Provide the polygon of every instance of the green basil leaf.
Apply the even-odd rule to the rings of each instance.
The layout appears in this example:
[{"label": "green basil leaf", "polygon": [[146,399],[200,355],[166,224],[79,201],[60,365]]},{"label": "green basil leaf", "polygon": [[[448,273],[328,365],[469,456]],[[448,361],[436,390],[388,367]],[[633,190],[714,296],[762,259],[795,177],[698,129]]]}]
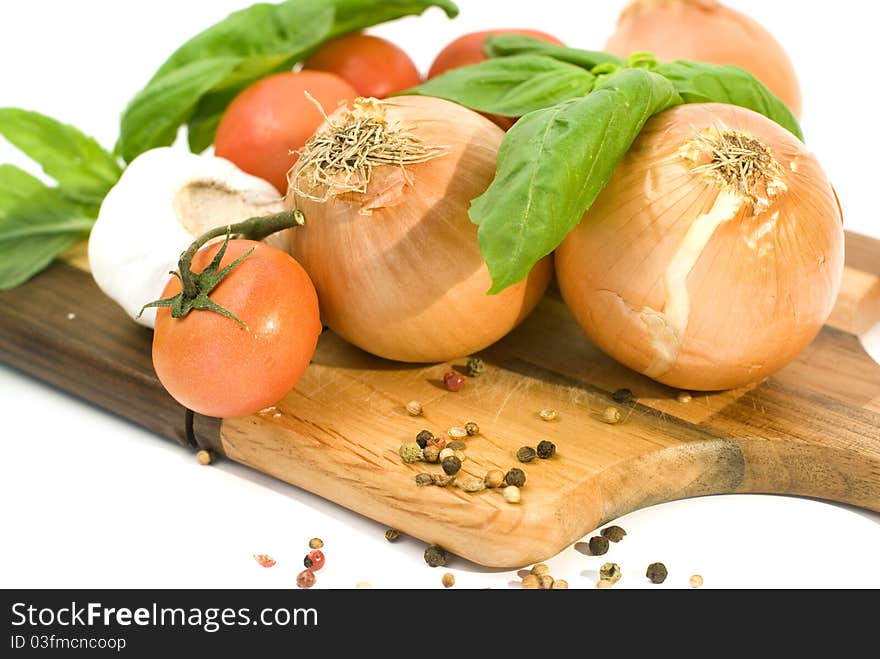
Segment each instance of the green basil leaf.
[{"label": "green basil leaf", "polygon": [[45,268],[61,253],[87,236],[94,222],[93,218],[86,217],[80,208],[61,193],[58,188],[50,188],[34,177],[13,165],[0,165],[0,290],[7,290],[17,286]]},{"label": "green basil leaf", "polygon": [[85,135],[74,127],[38,113],[15,108],[0,108],[0,134],[40,165],[45,173],[57,181],[66,196],[90,205],[98,206],[108,191],[119,179],[121,169],[118,162],[92,138]]},{"label": "green basil leaf", "polygon": [[799,123],[790,109],[755,77],[743,69],[733,66],[724,66],[688,61],[678,61],[658,65],[655,70],[672,82],[685,103],[725,103],[740,106],[758,112],[781,125],[803,141],[803,136]]},{"label": "green basil leaf", "polygon": [[[260,3],[235,13],[199,34],[182,46],[161,66],[148,84],[132,101],[122,116],[120,135],[116,150],[127,163],[144,151],[173,142],[181,125],[190,123],[197,133],[191,142],[202,149],[211,141],[220,115],[218,99],[231,100],[237,92],[266,75],[289,69],[327,40],[386,21],[421,12],[433,6],[441,7],[451,18],[458,14],[458,7],[449,0],[288,0],[278,4]],[[210,95],[212,100],[203,102]]]},{"label": "green basil leaf", "polygon": [[526,115],[508,133],[500,150],[496,177],[486,193],[472,203],[471,220],[478,225],[480,246],[493,280],[492,295],[523,280],[539,260],[553,252],[581,220],[609,180],[616,166],[628,150],[650,117],[682,102],[672,84],[661,76],[642,69],[627,69],[604,78],[590,95]]},{"label": "green basil leaf", "polygon": [[487,55],[492,58],[506,57],[527,54],[547,56],[589,70],[601,65],[612,65],[621,67],[625,65],[626,61],[616,56],[603,52],[568,48],[523,35],[513,34],[503,34],[488,37],[484,48]]},{"label": "green basil leaf", "polygon": [[536,110],[547,108],[567,100],[584,96],[592,91],[595,77],[584,69],[547,57],[535,55],[521,55],[497,59],[491,59],[481,63],[452,70],[404,93],[416,94],[446,99],[478,111],[513,117],[519,117]]}]

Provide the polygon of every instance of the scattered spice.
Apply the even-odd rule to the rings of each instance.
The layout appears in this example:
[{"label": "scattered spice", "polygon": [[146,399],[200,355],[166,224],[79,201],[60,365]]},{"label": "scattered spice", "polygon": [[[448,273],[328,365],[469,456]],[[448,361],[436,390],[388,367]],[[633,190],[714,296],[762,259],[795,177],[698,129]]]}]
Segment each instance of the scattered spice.
[{"label": "scattered spice", "polygon": [[552,442],[544,440],[539,443],[537,447],[537,456],[542,459],[550,459],[555,455],[556,451],[556,446]]},{"label": "scattered spice", "polygon": [[213,458],[211,452],[207,450],[199,450],[196,455],[197,462],[201,465],[206,466],[211,464]]},{"label": "scattered spice", "polygon": [[616,391],[612,395],[612,399],[615,403],[622,404],[630,403],[633,399],[633,392],[628,389],[621,389]]},{"label": "scattered spice", "polygon": [[611,542],[618,543],[627,535],[626,531],[622,528],[618,526],[611,526],[601,530],[601,535],[606,538]]},{"label": "scattered spice", "polygon": [[550,574],[550,569],[548,565],[540,563],[532,567],[529,573],[539,577]]},{"label": "scattered spice", "polygon": [[687,392],[680,392],[677,397],[677,401],[683,404],[687,404],[692,402],[693,398],[691,394]]},{"label": "scattered spice", "polygon": [[309,542],[310,549],[320,549],[324,547],[324,542],[319,538],[312,538]]},{"label": "scattered spice", "polygon": [[442,585],[446,588],[451,588],[455,583],[455,579],[454,575],[450,573],[445,573],[442,578]]},{"label": "scattered spice", "polygon": [[403,444],[399,449],[399,454],[405,464],[413,464],[424,460],[424,456],[422,448],[417,443],[413,442],[411,443]]},{"label": "scattered spice", "polygon": [[310,569],[313,567],[313,562],[309,556],[307,555],[304,559],[303,563],[305,568]]},{"label": "scattered spice", "polygon": [[660,584],[664,583],[668,575],[668,571],[666,567],[663,563],[653,563],[647,567],[646,576],[653,584]]},{"label": "scattered spice", "polygon": [[704,582],[702,575],[691,575],[689,582],[691,588],[699,588],[703,586]]},{"label": "scattered spice", "polygon": [[483,479],[475,477],[470,476],[456,480],[456,486],[468,493],[473,493],[480,492],[486,489],[486,486]]},{"label": "scattered spice", "polygon": [[610,589],[614,587],[614,582],[608,580],[602,579],[596,585],[596,589]]},{"label": "scattered spice", "polygon": [[423,458],[425,462],[432,464],[436,464],[439,460],[439,456],[441,452],[441,449],[435,445],[427,445],[423,452]]},{"label": "scattered spice", "polygon": [[466,442],[458,441],[453,441],[448,444],[447,447],[455,452],[461,451],[467,448]]},{"label": "scattered spice", "polygon": [[277,564],[276,562],[271,556],[263,554],[253,556],[256,562],[260,565],[265,568],[270,568]]},{"label": "scattered spice", "polygon": [[434,481],[434,485],[440,487],[447,487],[456,480],[456,476],[452,476],[439,474],[435,474],[433,477]]},{"label": "scattered spice", "polygon": [[505,483],[510,486],[523,487],[526,481],[526,476],[524,472],[518,468],[510,469],[505,476]]},{"label": "scattered spice", "polygon": [[444,549],[438,545],[431,545],[424,551],[424,561],[431,567],[437,567],[446,566],[448,558],[445,549]]},{"label": "scattered spice", "polygon": [[506,487],[503,491],[503,496],[506,502],[512,504],[516,504],[520,503],[521,499],[521,493],[519,488],[511,485]]},{"label": "scattered spice", "polygon": [[439,455],[439,459],[441,463],[447,458],[455,456],[455,451],[447,447],[442,450]]},{"label": "scattered spice", "polygon": [[421,473],[415,476],[415,480],[416,484],[420,487],[428,486],[429,485],[433,485],[433,475],[428,473]]},{"label": "scattered spice", "polygon": [[540,579],[537,575],[529,574],[524,577],[521,582],[521,589],[541,589],[541,584]]},{"label": "scattered spice", "polygon": [[543,421],[548,422],[552,422],[558,420],[558,414],[555,409],[547,408],[549,409],[544,409],[539,412],[539,416]]},{"label": "scattered spice", "polygon": [[385,533],[385,537],[388,542],[395,542],[399,539],[401,534],[398,530],[394,529],[388,529]]},{"label": "scattered spice", "polygon": [[422,430],[417,434],[416,439],[416,443],[423,449],[425,449],[434,437],[433,433],[428,430]]},{"label": "scattered spice", "polygon": [[322,551],[317,549],[312,551],[306,556],[306,560],[308,560],[312,565],[306,565],[306,567],[310,568],[314,571],[318,571],[323,568],[325,561],[325,557]]},{"label": "scattered spice", "polygon": [[612,425],[618,424],[621,420],[621,414],[618,408],[610,407],[605,409],[602,415],[602,421],[607,424]]},{"label": "scattered spice", "polygon": [[600,536],[594,536],[589,541],[589,547],[591,555],[596,556],[605,555],[609,549],[609,541],[607,538]]},{"label": "scattered spice", "polygon": [[480,430],[479,426],[474,422],[469,422],[465,424],[465,429],[468,436],[471,437],[475,436],[479,434]]},{"label": "scattered spice", "polygon": [[459,392],[464,385],[465,379],[461,374],[454,372],[448,372],[443,377],[443,383],[445,388],[449,391],[455,393]]},{"label": "scattered spice", "polygon": [[420,401],[411,401],[406,404],[406,410],[409,415],[413,417],[420,417],[423,413],[423,407]]},{"label": "scattered spice", "polygon": [[446,446],[447,442],[446,438],[442,437],[435,437],[428,441],[428,446],[435,446],[439,448],[437,449],[443,450]]},{"label": "scattered spice", "polygon": [[296,583],[299,588],[304,589],[310,589],[316,584],[316,578],[314,572],[310,569],[304,569],[296,578]]},{"label": "scattered spice", "polygon": [[537,454],[534,448],[525,446],[521,448],[517,451],[516,456],[519,461],[523,463],[530,463],[536,458]]},{"label": "scattered spice", "polygon": [[552,589],[569,589],[569,585],[568,582],[562,579],[557,579],[559,580],[555,580],[552,586]]},{"label": "scattered spice", "polygon": [[484,373],[485,369],[485,364],[483,360],[479,358],[473,357],[468,360],[466,369],[469,376],[472,377],[478,377]]},{"label": "scattered spice", "polygon": [[498,469],[488,471],[484,478],[484,482],[488,488],[499,488],[504,482],[505,476],[504,472]]},{"label": "scattered spice", "polygon": [[462,464],[460,460],[453,455],[452,455],[445,458],[442,462],[442,466],[443,470],[446,474],[451,476],[457,474],[461,469]]},{"label": "scattered spice", "polygon": [[539,581],[541,589],[547,590],[552,589],[553,585],[555,581],[553,577],[548,574],[543,576],[539,577]]},{"label": "scattered spice", "polygon": [[615,583],[622,577],[622,572],[620,566],[615,563],[606,563],[600,568],[599,572],[601,580],[606,580]]},{"label": "scattered spice", "polygon": [[465,428],[459,427],[454,427],[447,430],[447,435],[451,438],[457,440],[463,439],[469,435]]}]

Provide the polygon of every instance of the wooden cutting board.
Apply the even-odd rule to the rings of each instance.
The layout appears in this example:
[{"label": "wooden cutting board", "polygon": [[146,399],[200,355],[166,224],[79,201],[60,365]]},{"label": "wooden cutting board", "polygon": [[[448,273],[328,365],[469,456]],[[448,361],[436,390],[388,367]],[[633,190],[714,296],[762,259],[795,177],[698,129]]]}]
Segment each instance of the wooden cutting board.
[{"label": "wooden cutting board", "polygon": [[[880,511],[880,368],[864,351],[856,336],[880,320],[880,242],[850,235],[844,290],[828,327],[795,364],[759,386],[678,401],[678,393],[617,365],[586,341],[558,296],[548,295],[533,315],[513,334],[481,355],[488,367],[480,378],[469,378],[459,394],[442,388],[442,374],[465,366],[465,359],[450,364],[413,366],[384,362],[351,347],[329,331],[323,335],[312,366],[296,389],[275,407],[253,416],[223,421],[191,416],[162,390],[150,365],[150,333],[134,324],[96,288],[88,274],[62,263],[16,290],[0,294],[0,359],[185,445],[203,446],[485,566],[508,568],[527,565],[552,556],[601,525],[634,510],[674,499],[724,493],[774,493],[824,498]],[[482,477],[488,469],[520,467],[528,474],[520,505],[507,504],[498,490],[469,494],[455,488],[417,487],[414,478],[420,472],[439,473],[437,465],[404,465],[397,448],[424,428],[439,433],[471,421],[480,425],[480,435],[468,439],[463,474]],[[520,465],[515,450],[547,438],[559,447],[555,458]],[[613,404],[609,394],[624,387],[633,390],[637,400],[619,407],[623,422],[614,426],[603,423],[600,414]],[[425,415],[413,419],[404,408],[408,400],[422,401]],[[542,421],[540,410],[556,409],[558,421]]]}]

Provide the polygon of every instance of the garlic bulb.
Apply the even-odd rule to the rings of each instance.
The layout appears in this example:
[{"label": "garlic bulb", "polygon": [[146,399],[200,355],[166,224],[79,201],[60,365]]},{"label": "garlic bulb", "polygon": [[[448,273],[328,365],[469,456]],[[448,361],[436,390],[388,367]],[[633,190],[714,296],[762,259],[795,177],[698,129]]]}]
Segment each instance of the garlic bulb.
[{"label": "garlic bulb", "polygon": [[840,287],[844,265],[844,235],[841,212],[831,185],[814,156],[789,132],[757,113],[727,104],[683,105],[653,118],[646,127],[580,225],[570,234],[556,253],[557,274],[563,297],[584,330],[601,349],[625,365],[660,382],[680,389],[707,391],[729,389],[760,381],[785,366],[809,345],[831,313]]},{"label": "garlic bulb", "polygon": [[148,308],[139,319],[139,313],[145,304],[159,299],[180,256],[198,236],[210,229],[250,218],[283,211],[283,201],[274,187],[265,181],[247,174],[225,159],[209,156],[200,156],[169,147],[153,149],[141,155],[128,166],[118,183],[106,196],[89,240],[88,251],[90,269],[98,286],[140,324],[153,328],[157,310]]}]

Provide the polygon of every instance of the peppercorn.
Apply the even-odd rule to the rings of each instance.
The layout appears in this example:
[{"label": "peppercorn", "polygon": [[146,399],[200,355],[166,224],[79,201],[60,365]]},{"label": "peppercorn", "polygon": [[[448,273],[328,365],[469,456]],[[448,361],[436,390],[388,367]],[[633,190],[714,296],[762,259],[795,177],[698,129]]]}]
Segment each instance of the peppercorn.
[{"label": "peppercorn", "polygon": [[431,464],[436,464],[439,460],[439,456],[441,452],[440,448],[434,445],[427,445],[423,452],[423,457],[424,461]]},{"label": "peppercorn", "polygon": [[304,589],[311,589],[315,584],[316,578],[311,569],[304,569],[296,578],[296,583],[299,588]]},{"label": "peppercorn", "polygon": [[416,442],[401,445],[399,449],[399,454],[405,464],[413,464],[421,461],[425,458],[422,449]]},{"label": "peppercorn", "polygon": [[548,459],[552,458],[555,454],[556,450],[556,446],[552,442],[544,440],[539,443],[537,447],[537,456],[542,459]]},{"label": "peppercorn", "polygon": [[467,363],[467,367],[466,367],[469,377],[478,377],[484,372],[485,368],[485,364],[483,360],[479,358],[470,358]]},{"label": "peppercorn", "polygon": [[450,573],[445,573],[442,578],[442,585],[446,588],[451,588],[455,583],[455,579],[454,575]]},{"label": "peppercorn", "polygon": [[537,454],[535,449],[526,446],[521,448],[517,451],[516,456],[519,461],[523,463],[530,463],[536,458]]},{"label": "peppercorn", "polygon": [[621,414],[618,408],[610,407],[605,409],[602,415],[602,421],[610,425],[614,425],[618,424],[621,420]]},{"label": "peppercorn", "polygon": [[488,471],[484,478],[484,482],[488,488],[499,488],[504,482],[505,475],[504,472],[498,469]]},{"label": "peppercorn", "polygon": [[614,563],[606,563],[600,568],[599,572],[601,580],[606,580],[615,583],[622,577],[622,572],[620,566]]},{"label": "peppercorn", "polygon": [[552,587],[555,581],[553,577],[548,574],[539,577],[539,581],[541,589],[546,590],[552,589]]},{"label": "peppercorn", "polygon": [[569,585],[568,582],[562,579],[557,579],[559,580],[555,580],[552,586],[552,589],[569,589]]},{"label": "peppercorn", "polygon": [[442,437],[435,437],[428,441],[428,446],[436,446],[439,450],[443,450],[446,446],[447,442],[446,438]]},{"label": "peppercorn", "polygon": [[691,394],[687,392],[680,392],[677,397],[677,401],[680,403],[685,404],[691,403],[693,399]]},{"label": "peppercorn", "polygon": [[454,457],[455,451],[447,447],[442,450],[439,455],[439,461],[442,463],[446,458],[450,457]]},{"label": "peppercorn", "polygon": [[465,428],[458,427],[454,427],[447,430],[447,435],[451,438],[455,440],[459,440],[463,439],[468,436],[468,434]]},{"label": "peppercorn", "polygon": [[591,555],[598,556],[606,554],[609,549],[609,541],[607,538],[600,536],[594,536],[589,541],[589,546]]},{"label": "peppercorn", "polygon": [[699,588],[703,586],[704,581],[702,576],[698,575],[692,575],[690,578],[689,583],[692,588]]},{"label": "peppercorn", "polygon": [[548,565],[541,563],[535,565],[531,568],[530,573],[536,576],[540,577],[546,575],[550,573],[550,569]]},{"label": "peppercorn", "polygon": [[399,531],[395,529],[388,529],[385,533],[385,537],[388,542],[395,542],[399,539],[400,535]]},{"label": "peppercorn", "polygon": [[614,543],[619,543],[627,534],[625,530],[618,526],[611,526],[601,530],[601,535]]},{"label": "peppercorn", "polygon": [[464,442],[460,441],[453,441],[448,444],[447,447],[455,452],[464,450],[468,447]]},{"label": "peppercorn", "polygon": [[444,488],[448,486],[456,480],[456,476],[452,476],[440,474],[434,474],[433,477],[434,485],[440,487]]},{"label": "peppercorn", "polygon": [[196,458],[198,463],[203,466],[206,466],[211,464],[213,458],[211,452],[206,450],[201,450],[196,453]]},{"label": "peppercorn", "polygon": [[303,563],[305,568],[310,569],[313,567],[313,562],[309,556],[307,555],[304,559]]},{"label": "peppercorn", "polygon": [[506,487],[503,491],[503,496],[506,502],[512,504],[516,504],[520,503],[521,499],[521,494],[519,488],[511,485]]},{"label": "peppercorn", "polygon": [[476,423],[472,422],[465,423],[465,429],[468,436],[472,437],[478,435],[480,431],[479,427]]},{"label": "peppercorn", "polygon": [[443,383],[446,389],[451,392],[456,393],[460,391],[466,379],[461,374],[454,372],[448,372],[443,377]]},{"label": "peppercorn", "polygon": [[456,486],[468,493],[474,493],[482,491],[486,489],[483,479],[469,476],[456,481]]},{"label": "peppercorn", "polygon": [[661,563],[654,563],[649,565],[646,572],[646,577],[654,584],[660,584],[664,583],[668,575],[668,571],[665,565]]},{"label": "peppercorn", "polygon": [[319,571],[325,565],[325,556],[321,550],[313,550],[307,555],[305,560],[309,561],[312,564],[305,567],[312,569],[314,571]]},{"label": "peppercorn", "polygon": [[539,416],[543,421],[548,422],[552,422],[558,420],[558,414],[556,410],[548,408],[549,409],[544,409],[539,412]]},{"label": "peppercorn", "polygon": [[431,440],[435,438],[432,432],[428,430],[422,430],[417,434],[416,438],[416,442],[422,449],[426,448]]},{"label": "peppercorn", "polygon": [[309,547],[312,549],[321,549],[324,545],[323,541],[319,538],[312,538],[309,542]]},{"label": "peppercorn", "polygon": [[628,389],[622,389],[615,391],[612,395],[612,400],[616,403],[621,404],[625,404],[631,402],[633,398],[633,392]]},{"label": "peppercorn", "polygon": [[614,587],[614,582],[605,579],[601,579],[596,585],[596,589],[610,589]]},{"label": "peppercorn", "polygon": [[465,462],[467,458],[465,453],[462,451],[458,450],[454,450],[453,453],[454,457],[458,458],[462,463]]},{"label": "peppercorn", "polygon": [[417,417],[421,416],[423,413],[423,408],[422,404],[418,401],[410,401],[406,406],[406,410],[410,416]]},{"label": "peppercorn", "polygon": [[424,551],[424,561],[431,567],[437,567],[446,566],[448,560],[446,551],[438,545],[431,545]]},{"label": "peppercorn", "polygon": [[461,462],[458,458],[453,455],[445,458],[442,462],[442,467],[445,473],[451,476],[456,474],[460,471],[462,466]]},{"label": "peppercorn", "polygon": [[505,484],[519,487],[523,487],[526,481],[526,476],[524,472],[518,468],[510,469],[505,476]]},{"label": "peppercorn", "polygon": [[541,587],[540,578],[534,575],[530,574],[522,578],[521,585],[521,589],[540,589]]},{"label": "peppercorn", "polygon": [[416,484],[420,487],[428,486],[429,485],[433,485],[433,475],[428,473],[421,473],[415,476],[415,480]]}]

